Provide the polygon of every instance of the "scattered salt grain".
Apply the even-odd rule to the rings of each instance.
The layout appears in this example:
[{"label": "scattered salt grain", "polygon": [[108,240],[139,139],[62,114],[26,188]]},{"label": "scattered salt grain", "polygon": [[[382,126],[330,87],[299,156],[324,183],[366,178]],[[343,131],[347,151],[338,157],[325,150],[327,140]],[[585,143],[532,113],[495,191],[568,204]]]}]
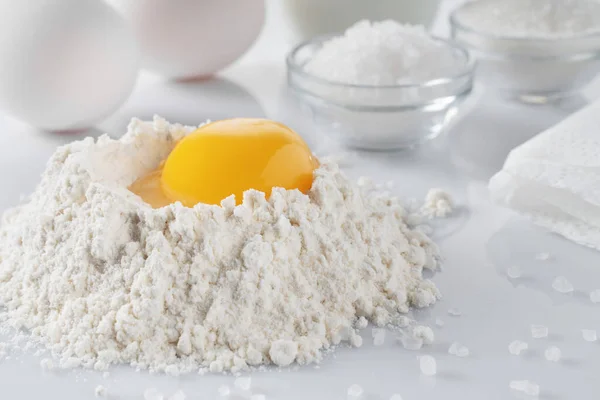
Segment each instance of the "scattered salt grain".
[{"label": "scattered salt grain", "polygon": [[399,394],[393,394],[390,398],[389,400],[403,400],[402,396]]},{"label": "scattered salt grain", "polygon": [[143,397],[144,395],[144,400],[164,400],[164,395],[155,388],[149,388],[144,391]]},{"label": "scattered salt grain", "polygon": [[435,341],[435,335],[433,331],[430,327],[418,325],[413,330],[413,334],[412,332],[413,337],[417,338],[421,338],[423,340],[423,344],[430,345]]},{"label": "scattered salt grain", "polygon": [[218,388],[218,392],[219,396],[224,397],[226,397],[230,395],[231,394],[231,390],[228,385],[223,385]]},{"label": "scattered salt grain", "polygon": [[386,335],[386,330],[381,328],[373,328],[372,330],[373,344],[376,346],[380,346],[384,344]]},{"label": "scattered salt grain", "polygon": [[540,392],[540,388],[538,384],[527,380],[517,380],[509,382],[509,387],[514,390],[525,394],[534,397],[539,396]]},{"label": "scattered salt grain", "polygon": [[557,276],[554,280],[552,284],[553,289],[560,293],[567,294],[573,292],[574,288],[570,281],[568,281],[566,277],[562,276]]},{"label": "scattered salt grain", "polygon": [[266,396],[263,394],[254,394],[250,396],[250,400],[266,400]]},{"label": "scattered salt grain", "polygon": [[186,398],[186,396],[184,392],[180,390],[179,390],[176,392],[167,399],[170,400],[185,400]]},{"label": "scattered salt grain", "polygon": [[238,388],[244,391],[249,391],[251,388],[252,380],[251,382],[251,377],[239,377],[234,381],[234,385]]},{"label": "scattered salt grain", "polygon": [[407,335],[405,334],[400,336],[400,341],[403,347],[408,350],[414,350],[412,351],[420,350],[423,346],[423,339],[419,337],[414,337],[411,335]]},{"label": "scattered salt grain", "polygon": [[593,342],[597,341],[597,334],[596,330],[583,329],[582,332],[582,336],[585,341],[589,342]]},{"label": "scattered salt grain", "polygon": [[435,322],[436,326],[441,327],[445,326],[444,325],[444,321],[440,318],[436,318]]},{"label": "scattered salt grain", "polygon": [[354,384],[348,388],[347,393],[349,399],[356,399],[361,397],[363,393],[363,389],[360,385]]},{"label": "scattered salt grain", "polygon": [[462,312],[456,308],[452,308],[448,310],[448,313],[451,317],[452,316],[458,317],[462,315]]},{"label": "scattered salt grain", "polygon": [[437,363],[434,357],[433,357],[429,355],[424,355],[419,358],[419,361],[421,373],[427,376],[432,376],[436,375],[437,371]]},{"label": "scattered salt grain", "polygon": [[450,346],[448,350],[448,354],[456,356],[462,358],[468,357],[470,353],[469,349],[465,346],[457,342],[453,342]]},{"label": "scattered salt grain", "polygon": [[519,340],[515,340],[509,344],[508,349],[511,355],[520,355],[523,351],[528,349],[528,344],[525,342]]},{"label": "scattered salt grain", "polygon": [[343,35],[327,40],[305,65],[305,72],[327,80],[348,84],[365,85],[392,85],[422,82],[453,75],[457,72],[457,63],[454,55],[445,45],[432,38],[423,26],[403,25],[391,20],[373,22],[362,20],[348,28]]},{"label": "scattered salt grain", "polygon": [[545,261],[549,260],[551,256],[550,254],[546,252],[541,252],[543,253],[539,253],[535,255],[536,260],[541,261]]},{"label": "scattered salt grain", "polygon": [[522,272],[520,267],[516,265],[514,265],[507,268],[507,276],[512,279],[517,279],[521,277],[522,276]]},{"label": "scattered salt grain", "polygon": [[544,354],[546,359],[547,360],[551,362],[558,362],[561,358],[561,351],[558,347],[554,346],[551,346],[546,349]]},{"label": "scattered salt grain", "polygon": [[589,297],[591,302],[596,304],[600,303],[600,289],[595,290],[591,291]]},{"label": "scattered salt grain", "polygon": [[104,372],[103,372],[102,376],[104,379],[108,379],[110,376],[110,372],[106,371]]},{"label": "scattered salt grain", "polygon": [[548,327],[547,327],[543,325],[532,324],[531,327],[531,337],[537,339],[544,338],[548,337],[549,331]]},{"label": "scattered salt grain", "polygon": [[107,393],[107,389],[103,386],[101,385],[99,385],[96,387],[94,392],[96,397],[106,397]]},{"label": "scattered salt grain", "polygon": [[42,368],[43,369],[49,371],[54,370],[55,366],[53,360],[48,358],[45,358],[41,360],[40,365]]}]

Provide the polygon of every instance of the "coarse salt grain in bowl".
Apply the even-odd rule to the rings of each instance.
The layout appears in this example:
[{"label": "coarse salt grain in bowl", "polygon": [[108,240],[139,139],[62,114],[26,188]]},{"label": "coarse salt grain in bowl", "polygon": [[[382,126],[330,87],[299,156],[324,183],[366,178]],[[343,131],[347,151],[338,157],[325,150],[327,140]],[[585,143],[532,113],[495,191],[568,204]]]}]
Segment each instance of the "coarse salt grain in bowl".
[{"label": "coarse salt grain in bowl", "polygon": [[450,19],[453,39],[468,49],[478,61],[478,77],[490,87],[504,95],[527,102],[542,103],[561,98],[580,90],[594,78],[600,69],[600,3],[592,0],[481,0],[463,5],[452,13]]},{"label": "coarse salt grain in bowl", "polygon": [[290,86],[313,113],[315,122],[329,132],[336,133],[343,143],[351,147],[379,150],[391,150],[413,145],[439,133],[451,117],[456,114],[458,104],[469,94],[472,88],[472,75],[474,66],[466,51],[444,40],[431,37],[422,26],[403,25],[393,21],[372,22],[361,21],[351,27],[342,35],[316,38],[300,45],[288,56],[288,81]]}]

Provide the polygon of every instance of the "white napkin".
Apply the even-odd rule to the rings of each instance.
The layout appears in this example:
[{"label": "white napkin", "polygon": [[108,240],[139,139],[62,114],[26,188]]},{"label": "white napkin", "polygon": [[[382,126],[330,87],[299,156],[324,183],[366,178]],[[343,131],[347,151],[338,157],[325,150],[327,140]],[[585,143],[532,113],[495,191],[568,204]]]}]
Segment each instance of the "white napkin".
[{"label": "white napkin", "polygon": [[600,101],[597,101],[511,151],[502,170],[490,180],[489,187],[492,198],[499,203],[507,206],[527,216],[536,224],[560,234],[577,243],[600,250]]}]

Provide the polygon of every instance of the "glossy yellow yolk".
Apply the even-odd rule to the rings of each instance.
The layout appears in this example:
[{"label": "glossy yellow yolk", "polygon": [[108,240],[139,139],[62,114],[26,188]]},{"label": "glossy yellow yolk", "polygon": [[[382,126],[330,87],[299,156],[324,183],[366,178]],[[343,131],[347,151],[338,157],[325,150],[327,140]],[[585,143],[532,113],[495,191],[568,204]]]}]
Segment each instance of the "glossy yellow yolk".
[{"label": "glossy yellow yolk", "polygon": [[199,203],[218,204],[225,198],[234,194],[238,205],[242,200],[243,192],[249,189],[260,190],[269,196],[273,187],[281,187],[287,189],[298,189],[306,194],[312,186],[314,169],[318,167],[318,162],[306,144],[299,135],[286,126],[269,120],[259,119],[231,119],[211,123],[203,126],[180,141],[160,167],[132,184],[129,189],[140,196],[153,207],[161,207],[179,200],[185,206],[192,207]]}]

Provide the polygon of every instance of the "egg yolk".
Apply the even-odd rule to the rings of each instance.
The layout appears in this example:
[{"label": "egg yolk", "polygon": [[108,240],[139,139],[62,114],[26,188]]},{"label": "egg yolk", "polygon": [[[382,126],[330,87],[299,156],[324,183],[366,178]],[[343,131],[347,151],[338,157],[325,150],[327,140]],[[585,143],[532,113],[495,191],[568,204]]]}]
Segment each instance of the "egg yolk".
[{"label": "egg yolk", "polygon": [[298,189],[304,193],[308,192],[312,186],[314,169],[318,167],[318,162],[306,144],[298,134],[284,125],[273,121],[261,119],[244,119],[240,118],[214,122],[203,126],[180,141],[167,158],[158,168],[132,184],[129,189],[154,207],[161,207],[177,201],[190,208],[199,203],[218,204],[225,198],[233,194],[238,204],[242,201],[244,191],[251,189],[258,190],[270,195],[272,188]]}]

